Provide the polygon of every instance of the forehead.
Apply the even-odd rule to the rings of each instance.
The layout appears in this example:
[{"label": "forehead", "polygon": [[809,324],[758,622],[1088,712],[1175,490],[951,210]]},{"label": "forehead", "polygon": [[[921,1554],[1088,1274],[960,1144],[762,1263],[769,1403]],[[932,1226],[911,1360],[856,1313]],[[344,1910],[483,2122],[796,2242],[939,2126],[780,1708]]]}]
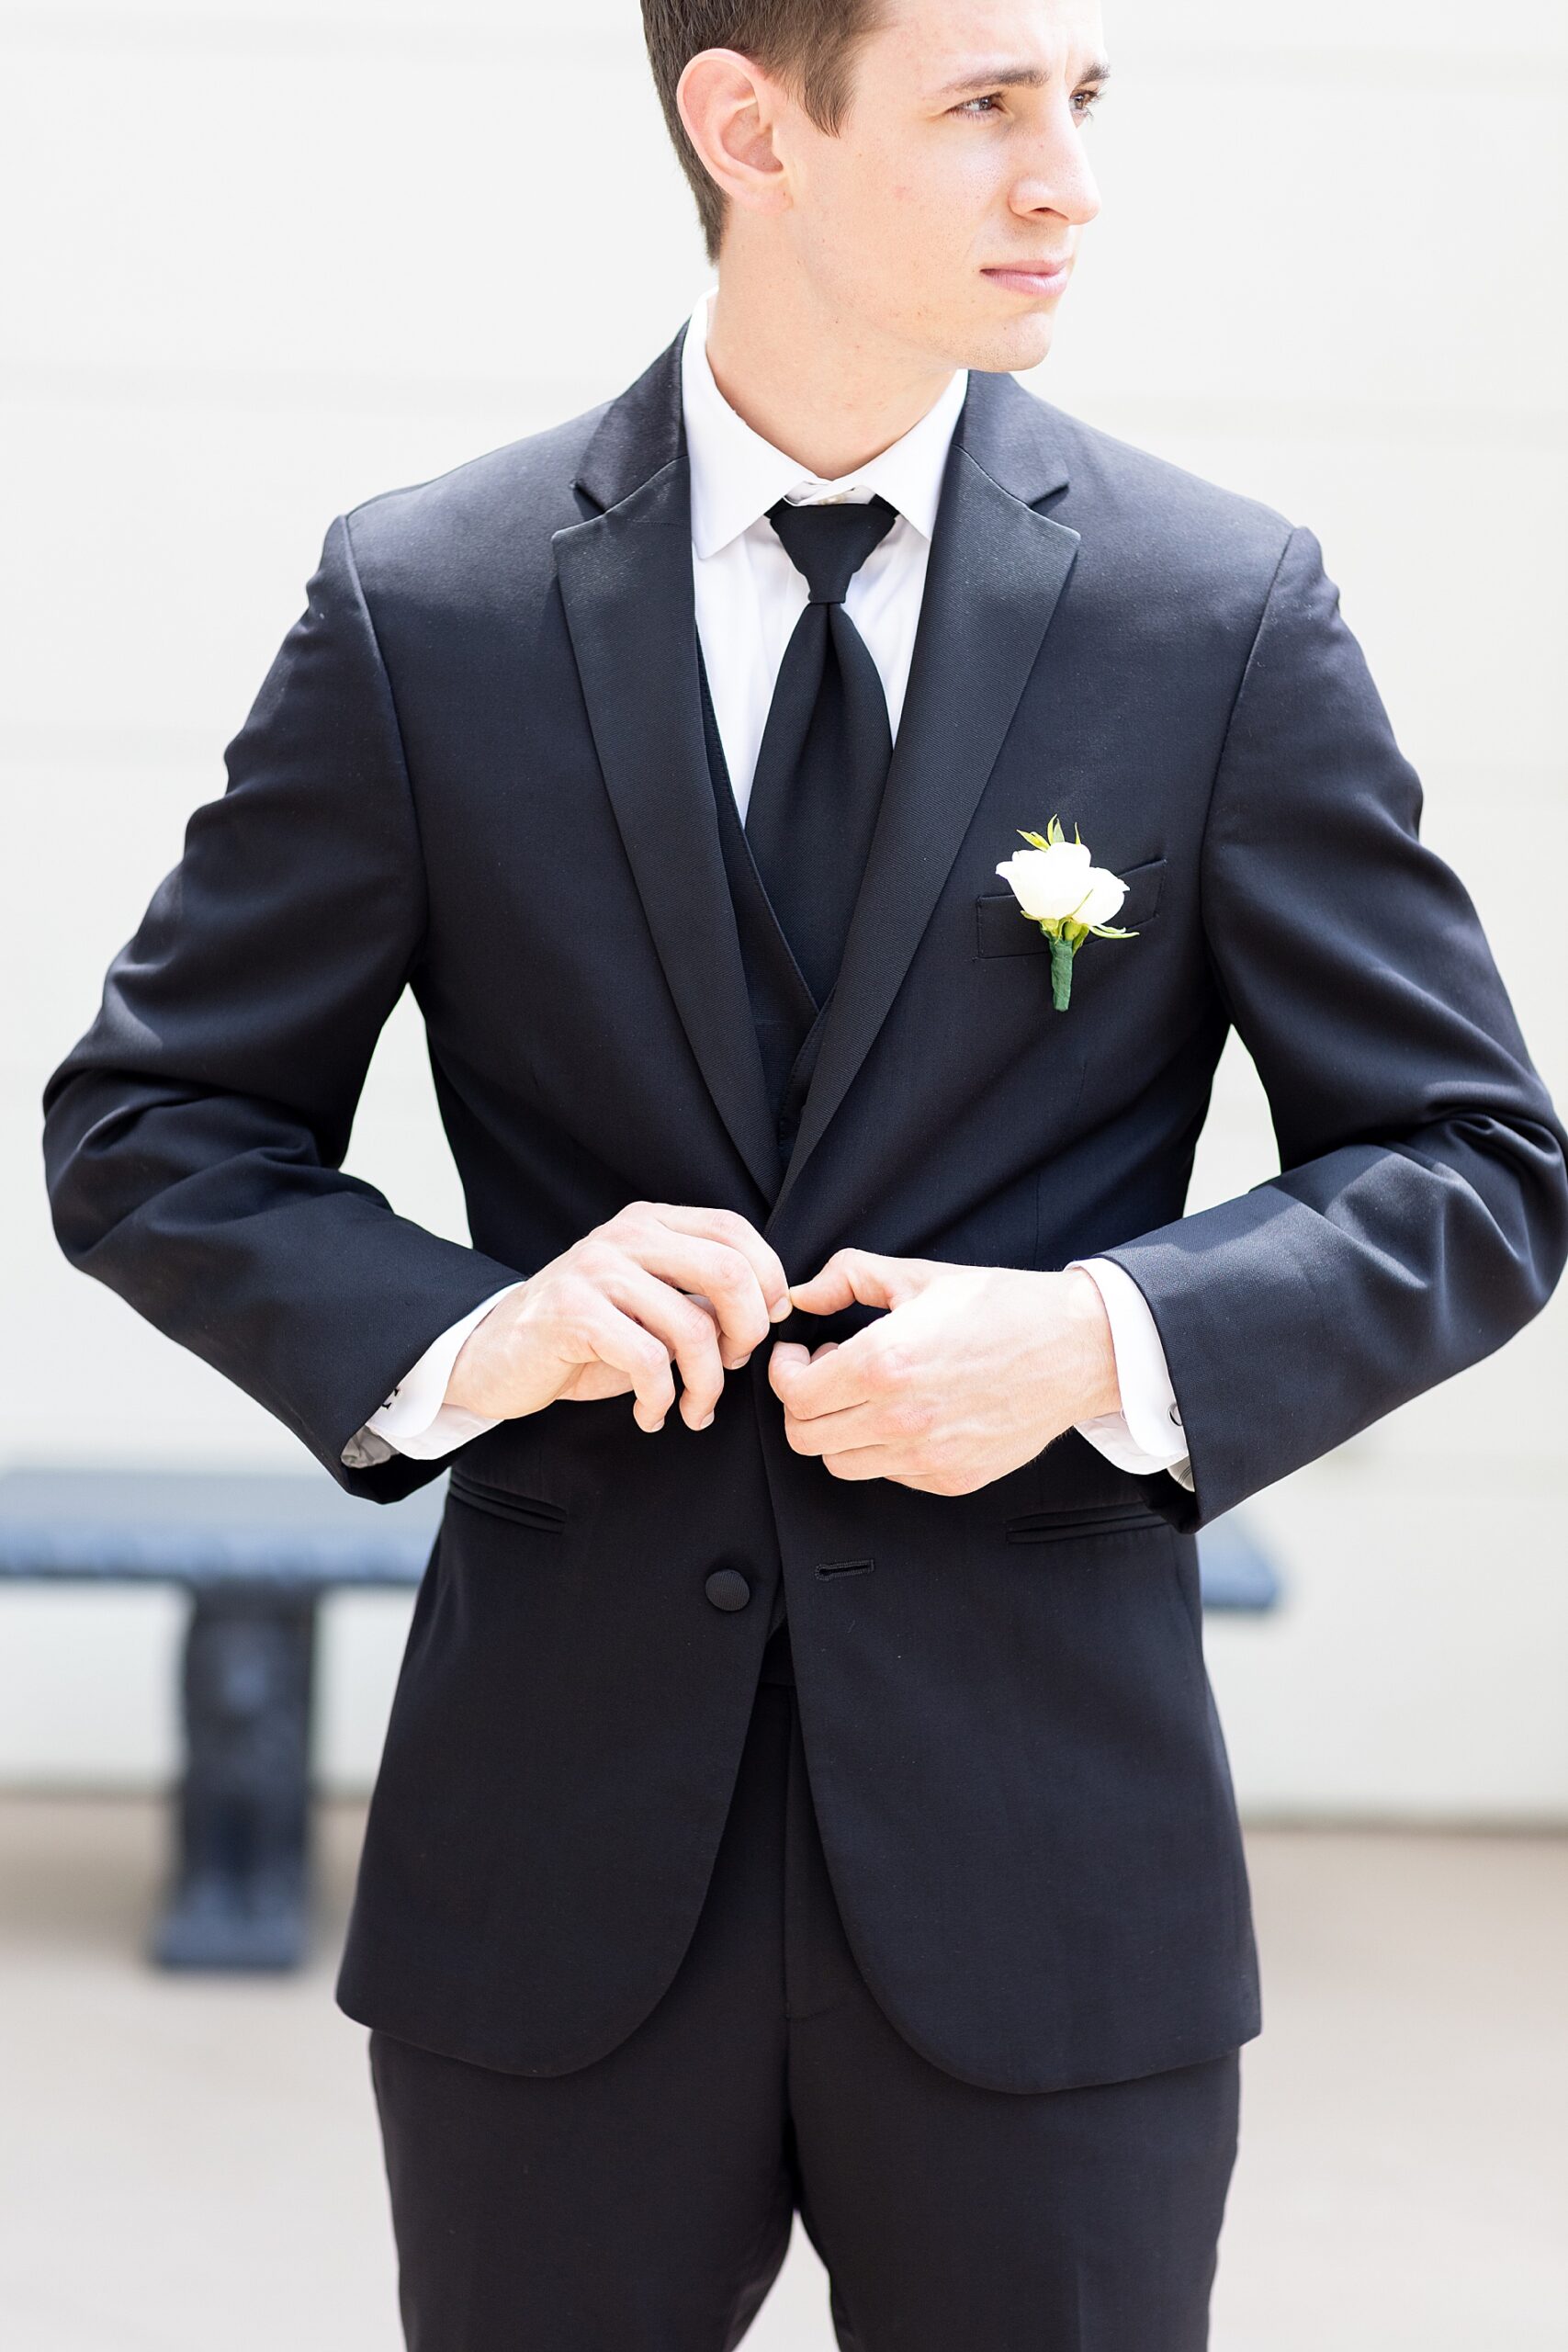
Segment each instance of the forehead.
[{"label": "forehead", "polygon": [[924,80],[945,81],[968,71],[1011,65],[1033,65],[1053,74],[1069,72],[1104,51],[1101,0],[883,0],[881,30],[875,37],[879,65]]}]

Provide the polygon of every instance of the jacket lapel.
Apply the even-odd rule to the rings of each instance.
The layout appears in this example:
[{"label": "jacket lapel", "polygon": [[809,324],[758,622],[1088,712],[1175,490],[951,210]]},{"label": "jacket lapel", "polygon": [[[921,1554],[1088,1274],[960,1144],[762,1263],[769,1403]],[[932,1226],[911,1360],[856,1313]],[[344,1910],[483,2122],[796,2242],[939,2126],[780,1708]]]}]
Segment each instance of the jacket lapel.
[{"label": "jacket lapel", "polygon": [[774,1221],[861,1066],[908,969],[980,798],[1075,560],[1079,536],[1031,504],[1067,480],[1055,441],[1050,412],[1008,376],[972,374],[943,481],[907,695],[879,818],[787,1170],[769,1222]]},{"label": "jacket lapel", "polygon": [[554,534],[559,586],[599,760],[658,954],[700,1069],[726,1126],[766,1200],[778,1191],[780,1159],[718,833],[701,715],[692,570],[689,479],[681,414],[680,356],[684,328],[641,378],[609,407],[579,467],[578,486],[602,512]]}]

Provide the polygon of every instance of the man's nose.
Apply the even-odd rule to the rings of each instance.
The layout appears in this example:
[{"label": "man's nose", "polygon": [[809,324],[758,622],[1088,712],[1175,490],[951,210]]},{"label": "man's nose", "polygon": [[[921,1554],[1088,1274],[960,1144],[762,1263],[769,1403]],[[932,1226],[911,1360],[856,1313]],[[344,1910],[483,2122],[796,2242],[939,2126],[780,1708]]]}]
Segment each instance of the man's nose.
[{"label": "man's nose", "polygon": [[1077,226],[1086,225],[1097,216],[1101,205],[1100,191],[1083,147],[1081,129],[1070,123],[1045,135],[1029,170],[1014,184],[1012,208],[1023,216],[1052,210]]}]

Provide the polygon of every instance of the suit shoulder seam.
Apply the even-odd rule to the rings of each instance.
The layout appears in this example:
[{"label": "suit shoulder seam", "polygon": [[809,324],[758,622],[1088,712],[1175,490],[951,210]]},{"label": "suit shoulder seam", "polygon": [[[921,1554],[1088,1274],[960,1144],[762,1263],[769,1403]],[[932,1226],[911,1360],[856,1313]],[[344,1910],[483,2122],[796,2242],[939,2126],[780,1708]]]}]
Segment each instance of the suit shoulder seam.
[{"label": "suit shoulder seam", "polygon": [[427,874],[422,828],[403,727],[390,674],[359,568],[354,545],[352,516],[346,512],[339,517],[343,531],[347,572],[374,659],[389,718],[418,863],[423,910],[419,943],[410,956],[408,969],[411,973],[428,928],[429,912]]},{"label": "suit shoulder seam", "polygon": [[[1291,526],[1278,554],[1268,582],[1227,715],[1210,784],[1197,854],[1201,929],[1206,943],[1208,934],[1203,908],[1204,888],[1210,832],[1223,773],[1229,752],[1234,728],[1248,681],[1252,675],[1264,628],[1287,557],[1301,532],[1301,526]],[[1215,959],[1209,957],[1210,967],[1230,1025],[1235,1027],[1235,1011]]]}]

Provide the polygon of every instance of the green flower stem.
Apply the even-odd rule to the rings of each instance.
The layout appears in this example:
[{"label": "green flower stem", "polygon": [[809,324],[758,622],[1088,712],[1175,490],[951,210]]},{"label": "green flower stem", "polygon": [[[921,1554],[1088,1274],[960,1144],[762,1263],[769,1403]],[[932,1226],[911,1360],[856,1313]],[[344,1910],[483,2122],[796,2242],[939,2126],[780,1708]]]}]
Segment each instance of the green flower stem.
[{"label": "green flower stem", "polygon": [[1054,1007],[1058,1012],[1067,1011],[1070,998],[1073,967],[1073,948],[1066,938],[1056,935],[1049,939],[1052,990]]}]

